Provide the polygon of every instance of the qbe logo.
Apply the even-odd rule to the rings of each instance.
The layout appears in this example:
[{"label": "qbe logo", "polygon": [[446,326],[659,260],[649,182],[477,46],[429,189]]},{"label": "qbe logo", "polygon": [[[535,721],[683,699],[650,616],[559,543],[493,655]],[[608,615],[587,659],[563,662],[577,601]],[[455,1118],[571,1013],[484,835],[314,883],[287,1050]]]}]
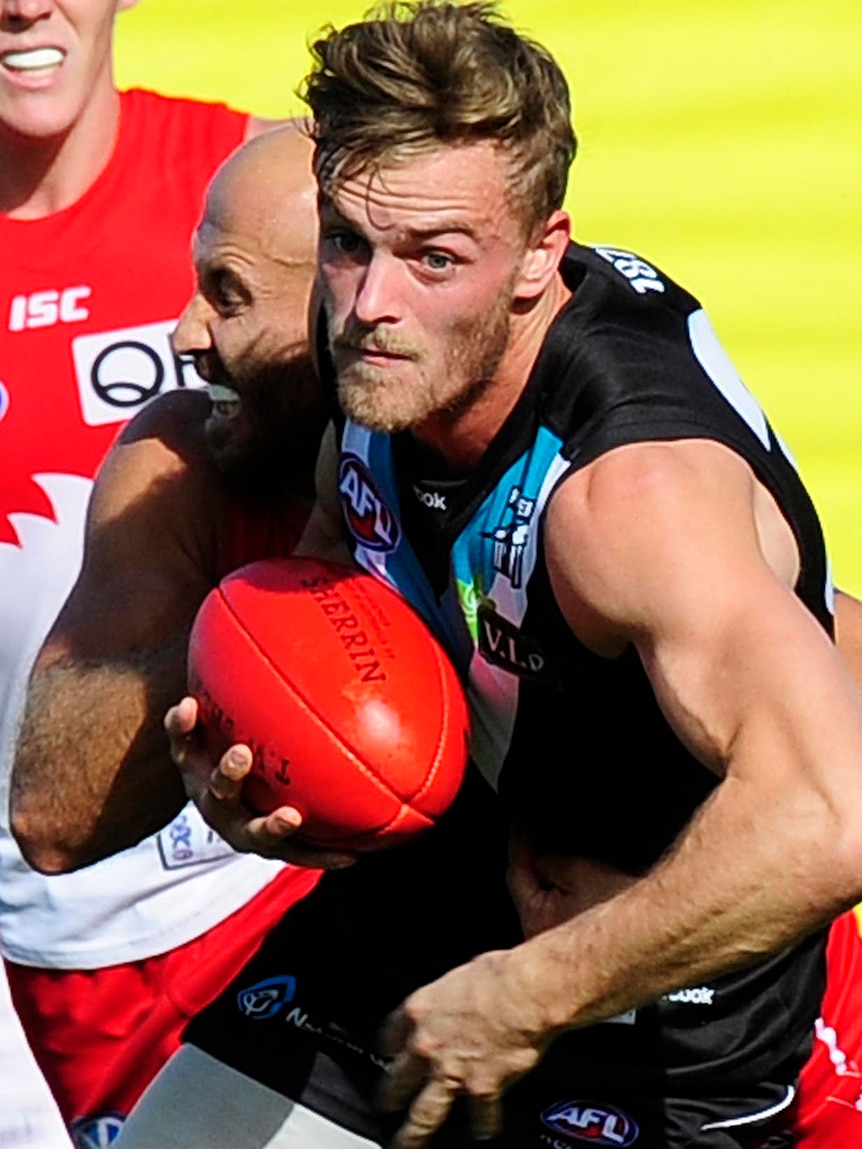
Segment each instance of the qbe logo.
[{"label": "qbe logo", "polygon": [[296,989],[296,979],[288,975],[282,975],[261,981],[239,992],[237,996],[237,1005],[242,1014],[251,1020],[267,1020],[276,1016],[284,1006],[293,999]]},{"label": "qbe logo", "polygon": [[72,351],[84,422],[92,426],[125,421],[141,407],[160,393],[179,388],[203,386],[192,365],[175,356],[169,339],[176,326],[174,320],[103,333],[82,335],[72,340]]},{"label": "qbe logo", "polygon": [[621,1111],[609,1105],[582,1101],[567,1101],[557,1103],[541,1114],[541,1120],[548,1128],[568,1138],[588,1142],[595,1146],[605,1146],[623,1149],[634,1144],[640,1133],[639,1127],[633,1119]]},{"label": "qbe logo", "polygon": [[397,520],[385,503],[365,463],[357,456],[351,453],[344,453],[341,460],[339,475],[339,490],[346,520],[352,533],[359,543],[371,550],[380,551],[391,551],[395,549],[400,534]]},{"label": "qbe logo", "polygon": [[124,1117],[118,1113],[110,1113],[102,1116],[79,1119],[71,1125],[71,1136],[76,1149],[106,1149],[116,1141],[123,1127]]}]

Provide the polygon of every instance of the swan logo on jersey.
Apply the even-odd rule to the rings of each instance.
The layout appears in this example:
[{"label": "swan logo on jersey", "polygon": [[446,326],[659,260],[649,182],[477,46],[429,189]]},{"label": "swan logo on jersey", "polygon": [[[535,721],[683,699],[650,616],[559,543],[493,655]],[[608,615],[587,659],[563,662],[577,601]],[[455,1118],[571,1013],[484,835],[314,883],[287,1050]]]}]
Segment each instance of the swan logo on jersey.
[{"label": "swan logo on jersey", "polygon": [[118,1113],[110,1113],[102,1116],[80,1119],[72,1123],[71,1134],[73,1143],[77,1149],[105,1149],[116,1141],[122,1129],[124,1122],[124,1116]]},{"label": "swan logo on jersey", "polygon": [[125,421],[147,402],[165,391],[203,385],[192,365],[174,354],[170,337],[176,325],[173,320],[103,333],[80,335],[72,341],[72,352],[83,418],[87,425],[94,426]]},{"label": "swan logo on jersey", "polygon": [[394,515],[385,504],[365,463],[356,455],[344,453],[340,462],[339,486],[345,517],[352,534],[360,544],[373,551],[391,551],[396,547],[399,536],[399,528]]},{"label": "swan logo on jersey", "polygon": [[556,1104],[541,1114],[541,1120],[549,1128],[565,1137],[588,1142],[596,1146],[606,1146],[622,1149],[633,1144],[639,1137],[640,1129],[634,1120],[621,1111],[608,1105],[581,1101],[565,1101]]},{"label": "swan logo on jersey", "polygon": [[612,265],[629,283],[633,290],[642,295],[648,292],[664,293],[666,289],[655,268],[631,252],[603,245],[594,247],[595,253]]},{"label": "swan logo on jersey", "polygon": [[525,496],[519,487],[515,486],[510,490],[502,522],[491,532],[483,536],[493,541],[493,555],[492,560],[494,569],[509,580],[513,588],[521,588],[523,577],[524,559],[529,538],[531,523],[536,507],[536,499]]},{"label": "swan logo on jersey", "polygon": [[287,975],[270,978],[239,991],[237,998],[238,1009],[248,1018],[255,1020],[267,1020],[276,1016],[286,1004],[293,1000],[296,989],[296,978]]}]

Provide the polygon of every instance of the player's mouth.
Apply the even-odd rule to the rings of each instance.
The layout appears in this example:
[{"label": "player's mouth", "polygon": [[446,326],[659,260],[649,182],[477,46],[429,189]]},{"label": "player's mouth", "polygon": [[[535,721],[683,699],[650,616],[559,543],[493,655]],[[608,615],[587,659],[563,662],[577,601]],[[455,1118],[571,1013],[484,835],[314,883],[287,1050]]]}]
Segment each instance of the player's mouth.
[{"label": "player's mouth", "polygon": [[213,414],[221,419],[228,420],[235,418],[240,412],[242,407],[241,397],[237,391],[220,383],[207,383],[207,391],[213,407]]},{"label": "player's mouth", "polygon": [[27,49],[12,50],[0,53],[0,65],[9,72],[27,78],[43,78],[52,75],[65,62],[66,52],[52,45]]},{"label": "player's mouth", "polygon": [[412,350],[398,350],[373,346],[366,346],[343,342],[337,342],[332,349],[336,358],[342,361],[353,362],[360,361],[371,365],[388,366],[403,362],[410,362],[415,360],[416,356]]}]

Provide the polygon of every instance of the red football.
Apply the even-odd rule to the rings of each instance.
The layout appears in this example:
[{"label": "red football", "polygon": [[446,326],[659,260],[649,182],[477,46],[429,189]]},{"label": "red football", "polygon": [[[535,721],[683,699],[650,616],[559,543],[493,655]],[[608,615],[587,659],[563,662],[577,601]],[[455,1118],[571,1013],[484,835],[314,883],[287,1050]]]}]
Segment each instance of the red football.
[{"label": "red football", "polygon": [[220,753],[233,742],[249,744],[255,761],[243,791],[249,805],[264,813],[286,804],[302,813],[301,838],[319,845],[358,850],[386,848],[430,827],[451,803],[461,783],[467,757],[468,712],[460,682],[443,649],[420,618],[397,593],[372,576],[346,565],[306,558],[260,560],[232,572],[206,597],[193,626],[189,651],[189,688],[199,702],[201,718],[212,751]]}]

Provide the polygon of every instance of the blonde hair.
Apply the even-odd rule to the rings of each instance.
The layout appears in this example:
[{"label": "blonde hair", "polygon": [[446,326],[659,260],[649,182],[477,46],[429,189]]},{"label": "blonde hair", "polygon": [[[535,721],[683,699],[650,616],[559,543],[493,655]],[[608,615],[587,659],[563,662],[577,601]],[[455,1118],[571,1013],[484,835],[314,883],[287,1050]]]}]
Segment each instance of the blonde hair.
[{"label": "blonde hair", "polygon": [[326,191],[362,172],[438,146],[490,141],[506,156],[511,174],[509,198],[529,235],[564,201],[569,168],[576,152],[568,86],[561,70],[545,49],[517,32],[499,15],[495,4],[481,1],[461,5],[441,0],[395,0],[371,11],[362,21],[337,30],[330,26],[312,47],[315,63],[300,92],[313,114],[317,177]]}]

